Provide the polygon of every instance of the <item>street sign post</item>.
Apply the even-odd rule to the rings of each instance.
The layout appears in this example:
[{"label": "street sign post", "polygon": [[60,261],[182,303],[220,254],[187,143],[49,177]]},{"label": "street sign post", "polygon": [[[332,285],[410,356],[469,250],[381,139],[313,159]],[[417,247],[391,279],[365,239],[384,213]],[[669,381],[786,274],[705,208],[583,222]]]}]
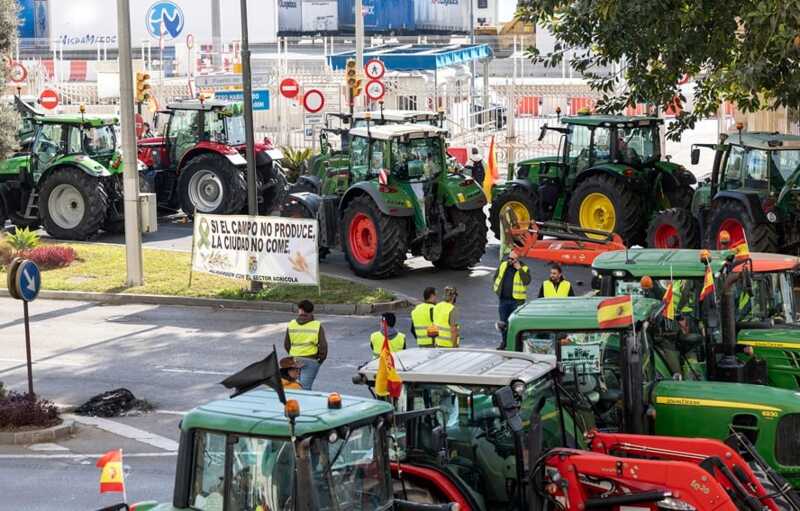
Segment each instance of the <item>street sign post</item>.
[{"label": "street sign post", "polygon": [[11,66],[9,72],[9,77],[11,81],[18,84],[26,81],[28,76],[28,72],[26,68],[22,63],[18,62],[14,62]]},{"label": "street sign post", "polygon": [[303,97],[303,106],[307,113],[316,113],[322,110],[325,105],[325,95],[318,89],[309,89]]},{"label": "street sign post", "polygon": [[19,258],[15,258],[9,266],[7,277],[7,287],[12,298],[23,301],[23,307],[26,347],[28,388],[28,393],[31,397],[34,395],[33,388],[31,347],[30,336],[30,325],[28,303],[36,299],[39,293],[41,286],[41,273],[37,265],[32,261]]},{"label": "street sign post", "polygon": [[55,109],[59,104],[59,96],[57,92],[53,89],[45,88],[41,93],[39,97],[39,102],[42,107],[46,109],[51,110]]},{"label": "street sign post", "polygon": [[300,89],[299,83],[295,79],[291,78],[284,78],[280,83],[279,89],[282,96],[288,99],[296,98],[299,95]]},{"label": "street sign post", "polygon": [[385,94],[385,86],[380,80],[374,79],[366,84],[365,92],[368,98],[373,101],[377,101],[383,98]]},{"label": "street sign post", "polygon": [[365,73],[367,77],[372,80],[380,80],[384,76],[385,72],[385,67],[382,61],[377,59],[371,59],[365,66]]}]

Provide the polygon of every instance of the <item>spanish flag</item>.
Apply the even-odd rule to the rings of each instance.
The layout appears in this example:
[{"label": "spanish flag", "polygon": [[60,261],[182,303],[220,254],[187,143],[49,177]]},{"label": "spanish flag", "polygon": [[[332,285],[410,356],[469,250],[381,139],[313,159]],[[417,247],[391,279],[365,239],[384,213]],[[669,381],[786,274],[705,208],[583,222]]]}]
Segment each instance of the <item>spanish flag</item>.
[{"label": "spanish flag", "polygon": [[487,166],[485,173],[483,185],[483,189],[488,201],[492,201],[492,188],[494,184],[499,178],[495,147],[495,139],[493,135],[490,143]]},{"label": "spanish flag", "polygon": [[707,264],[706,266],[704,279],[703,286],[700,293],[699,298],[700,301],[704,300],[708,296],[713,294],[715,288],[713,274],[711,266]]},{"label": "spanish flag", "polygon": [[378,369],[376,374],[375,389],[376,396],[389,396],[393,398],[398,398],[402,390],[402,381],[396,370],[393,357],[390,349],[388,335],[388,326],[384,320],[383,324],[384,340],[380,355]]},{"label": "spanish flag", "polygon": [[597,308],[597,318],[599,329],[618,328],[633,324],[633,309],[631,296],[627,295],[607,299],[600,302]]},{"label": "spanish flag", "polygon": [[674,297],[673,284],[671,281],[665,292],[662,300],[664,307],[662,314],[664,317],[670,320],[674,320],[675,316],[675,304]]},{"label": "spanish flag", "polygon": [[122,454],[122,449],[109,451],[100,457],[96,463],[96,467],[101,469],[100,482],[100,493],[113,492],[125,493]]}]

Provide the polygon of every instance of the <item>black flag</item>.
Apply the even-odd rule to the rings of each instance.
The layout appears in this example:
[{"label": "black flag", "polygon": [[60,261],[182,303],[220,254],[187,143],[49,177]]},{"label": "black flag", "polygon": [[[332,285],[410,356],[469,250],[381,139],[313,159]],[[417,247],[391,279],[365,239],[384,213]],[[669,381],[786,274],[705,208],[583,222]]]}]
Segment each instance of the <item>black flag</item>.
[{"label": "black flag", "polygon": [[281,402],[285,404],[286,400],[280,374],[277,355],[273,346],[273,352],[263,360],[252,364],[222,381],[221,384],[227,388],[232,388],[236,391],[230,396],[232,398],[252,390],[262,384],[265,384],[275,390]]}]

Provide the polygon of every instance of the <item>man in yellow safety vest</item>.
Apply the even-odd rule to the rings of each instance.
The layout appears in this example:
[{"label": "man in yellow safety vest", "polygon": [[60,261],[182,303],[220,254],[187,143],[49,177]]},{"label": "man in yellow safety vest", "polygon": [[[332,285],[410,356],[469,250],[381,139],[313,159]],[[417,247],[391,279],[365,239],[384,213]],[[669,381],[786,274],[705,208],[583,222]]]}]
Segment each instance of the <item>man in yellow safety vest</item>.
[{"label": "man in yellow safety vest", "polygon": [[303,389],[311,390],[320,367],[327,357],[328,346],[324,330],[320,322],[313,317],[314,304],[308,300],[303,300],[297,304],[298,310],[298,317],[291,321],[288,325],[284,342],[284,346],[290,356],[295,357],[302,365],[299,381]]},{"label": "man in yellow safety vest", "polygon": [[421,348],[429,348],[434,346],[434,339],[438,334],[438,330],[433,323],[433,311],[436,304],[436,291],[434,287],[426,287],[423,293],[424,302],[418,305],[412,310],[411,315],[412,326],[411,331],[417,341],[417,346]]},{"label": "man in yellow safety vest", "polygon": [[405,334],[399,332],[395,329],[396,321],[396,315],[390,312],[382,314],[381,319],[381,329],[371,334],[370,343],[373,355],[376,359],[379,357],[383,347],[384,339],[383,325],[385,320],[386,323],[389,341],[389,346],[392,353],[398,352],[406,348]]},{"label": "man in yellow safety vest", "polygon": [[499,301],[499,318],[501,323],[507,323],[510,314],[518,307],[524,303],[527,298],[527,287],[531,281],[531,276],[528,266],[521,262],[517,251],[511,251],[505,260],[501,262],[494,276],[493,290],[498,295]]},{"label": "man in yellow safety vest", "polygon": [[444,292],[444,301],[437,303],[434,308],[433,313],[433,322],[439,333],[435,338],[434,343],[437,348],[448,348],[459,347],[460,339],[458,320],[458,311],[455,305],[458,294],[457,289],[453,287],[445,287]]},{"label": "man in yellow safety vest", "polygon": [[544,281],[541,286],[538,297],[550,298],[561,297],[575,296],[570,282],[564,278],[561,266],[557,263],[553,263],[550,268],[550,275],[549,279]]}]

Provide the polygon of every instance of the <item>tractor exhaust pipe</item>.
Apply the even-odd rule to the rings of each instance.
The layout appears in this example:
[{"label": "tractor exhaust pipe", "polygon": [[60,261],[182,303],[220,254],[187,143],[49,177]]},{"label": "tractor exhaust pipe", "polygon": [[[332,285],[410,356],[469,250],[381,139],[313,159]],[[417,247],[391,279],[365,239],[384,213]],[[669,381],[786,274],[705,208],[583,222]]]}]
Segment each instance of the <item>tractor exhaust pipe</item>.
[{"label": "tractor exhaust pipe", "polygon": [[737,335],[736,328],[736,302],[733,288],[735,284],[743,280],[745,276],[745,271],[732,272],[727,275],[724,281],[721,297],[720,310],[722,337],[721,356],[714,365],[713,380],[742,383],[746,381],[745,370],[745,365],[736,358]]}]

